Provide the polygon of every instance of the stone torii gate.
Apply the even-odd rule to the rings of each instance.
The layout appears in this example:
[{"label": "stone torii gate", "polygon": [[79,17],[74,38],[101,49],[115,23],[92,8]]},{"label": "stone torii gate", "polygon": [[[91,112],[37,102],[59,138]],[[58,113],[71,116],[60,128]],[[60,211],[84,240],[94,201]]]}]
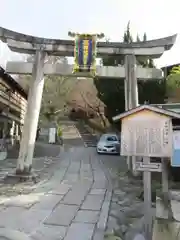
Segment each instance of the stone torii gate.
[{"label": "stone torii gate", "polygon": [[[6,72],[13,74],[32,74],[32,80],[29,87],[28,102],[27,110],[25,119],[20,148],[19,157],[17,163],[17,174],[27,174],[31,172],[32,161],[39,115],[44,83],[44,75],[46,74],[50,75],[54,74],[63,75],[72,75],[72,65],[67,66],[60,64],[55,65],[45,64],[45,59],[47,55],[62,56],[74,56],[74,41],[42,38],[26,35],[8,30],[4,28],[0,28],[0,40],[6,43],[10,50],[20,53],[29,54],[35,54],[35,63],[13,62],[7,62]],[[125,59],[125,67],[120,66],[114,67],[107,67],[97,66],[97,75],[104,77],[110,77],[110,76],[125,80],[125,96],[126,110],[136,107],[138,103],[137,78],[139,80],[161,79],[163,76],[161,70],[144,68],[136,66],[136,58],[158,58],[163,54],[165,50],[169,50],[173,45],[176,39],[176,34],[165,38],[143,42],[134,43],[128,44],[116,42],[97,42],[97,57],[101,57],[109,55],[113,55],[120,56],[124,55]]]}]

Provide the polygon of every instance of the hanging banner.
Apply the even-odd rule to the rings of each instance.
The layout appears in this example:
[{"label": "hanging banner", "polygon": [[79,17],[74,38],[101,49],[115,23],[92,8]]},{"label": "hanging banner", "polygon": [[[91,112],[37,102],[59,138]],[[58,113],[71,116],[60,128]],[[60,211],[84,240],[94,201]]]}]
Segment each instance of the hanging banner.
[{"label": "hanging banner", "polygon": [[96,73],[96,51],[97,35],[81,34],[76,34],[75,38],[74,55],[74,67],[73,72],[76,73],[82,72],[84,73],[88,73],[92,75],[95,75]]},{"label": "hanging banner", "polygon": [[75,38],[74,45],[74,64],[73,73],[77,74],[82,73],[82,75],[89,75],[93,76],[96,75],[96,67],[97,47],[97,39],[105,38],[103,33],[99,34],[83,34],[68,32],[68,35]]}]

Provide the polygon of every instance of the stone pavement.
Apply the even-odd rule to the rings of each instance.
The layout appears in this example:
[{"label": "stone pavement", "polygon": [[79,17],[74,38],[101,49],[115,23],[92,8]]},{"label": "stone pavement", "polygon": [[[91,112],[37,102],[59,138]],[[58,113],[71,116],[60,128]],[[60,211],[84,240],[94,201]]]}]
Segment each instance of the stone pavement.
[{"label": "stone pavement", "polygon": [[[26,239],[24,234],[31,239],[38,240],[62,240],[60,239],[69,240],[100,240],[104,239],[104,233],[106,226],[112,193],[108,179],[98,158],[92,151],[92,149],[81,147],[77,147],[69,150],[64,156],[57,167],[51,179],[37,185],[35,189],[30,193],[26,195],[24,194],[10,197],[0,196],[0,237],[6,235],[7,239]],[[10,231],[15,230],[15,232]]]}]

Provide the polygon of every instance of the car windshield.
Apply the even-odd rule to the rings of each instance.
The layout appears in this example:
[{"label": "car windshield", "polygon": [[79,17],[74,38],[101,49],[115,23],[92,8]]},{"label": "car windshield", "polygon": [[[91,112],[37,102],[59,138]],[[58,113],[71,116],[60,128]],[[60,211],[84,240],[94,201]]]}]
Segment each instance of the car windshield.
[{"label": "car windshield", "polygon": [[101,136],[99,141],[102,142],[114,142],[118,141],[118,137],[115,135],[107,135],[105,134]]},{"label": "car windshield", "polygon": [[117,141],[118,140],[116,136],[107,136],[106,139],[108,141]]}]

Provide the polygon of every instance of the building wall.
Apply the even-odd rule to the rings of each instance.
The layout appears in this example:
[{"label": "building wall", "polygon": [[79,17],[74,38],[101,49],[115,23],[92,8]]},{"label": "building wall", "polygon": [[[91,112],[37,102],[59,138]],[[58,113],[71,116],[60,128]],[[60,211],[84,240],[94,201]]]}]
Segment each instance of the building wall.
[{"label": "building wall", "polygon": [[24,118],[26,110],[27,105],[27,101],[18,91],[8,84],[6,83],[4,79],[0,78],[0,109],[1,113],[4,112],[9,112],[9,116],[13,117],[14,114],[14,120],[19,121],[22,125],[24,122]]}]

